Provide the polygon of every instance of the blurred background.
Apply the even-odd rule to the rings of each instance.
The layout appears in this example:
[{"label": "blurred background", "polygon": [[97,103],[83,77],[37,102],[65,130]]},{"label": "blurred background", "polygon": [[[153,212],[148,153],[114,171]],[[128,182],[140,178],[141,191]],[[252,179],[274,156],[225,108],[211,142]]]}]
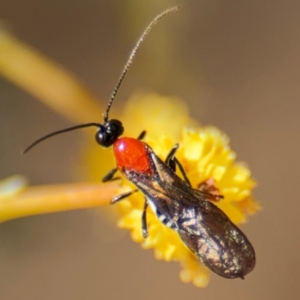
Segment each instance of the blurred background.
[{"label": "blurred background", "polygon": [[[121,111],[126,99],[135,91],[142,88],[162,94],[180,97],[186,101],[192,116],[203,125],[215,125],[230,136],[232,149],[238,154],[238,160],[246,161],[259,185],[254,193],[265,209],[242,227],[257,250],[257,264],[255,270],[243,280],[227,280],[212,274],[211,282],[207,288],[201,290],[190,284],[181,283],[178,276],[179,266],[175,263],[167,263],[155,260],[152,251],[144,251],[130,239],[128,232],[120,232],[96,210],[77,211],[34,217],[7,222],[0,225],[0,300],[20,299],[27,300],[44,299],[225,299],[296,299],[300,292],[299,279],[300,259],[299,218],[300,204],[299,197],[300,59],[300,2],[295,0],[235,1],[210,0],[192,1],[154,0],[150,1],[124,0],[105,1],[99,0],[51,0],[0,0],[0,21],[16,36],[72,72],[105,104],[110,95],[129,53],[140,34],[153,17],[170,6],[184,4],[181,11],[166,18],[155,28],[143,46],[121,89],[113,111]],[[24,91],[0,77],[0,178],[16,174],[25,174],[33,184],[73,182],[83,179],[73,170],[82,146],[80,132],[55,138],[29,156],[21,156],[19,151],[42,134],[73,125]]]}]

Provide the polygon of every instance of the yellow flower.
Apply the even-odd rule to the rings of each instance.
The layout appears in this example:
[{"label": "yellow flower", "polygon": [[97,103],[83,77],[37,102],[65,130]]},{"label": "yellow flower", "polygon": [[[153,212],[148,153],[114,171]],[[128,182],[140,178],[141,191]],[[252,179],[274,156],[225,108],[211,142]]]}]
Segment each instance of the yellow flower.
[{"label": "yellow flower", "polygon": [[[138,94],[133,96],[126,108],[124,115],[121,119],[124,124],[126,135],[136,137],[143,130],[147,130],[145,141],[150,145],[158,156],[164,159],[174,144],[179,143],[180,147],[175,155],[183,166],[194,188],[204,183],[209,183],[225,198],[217,204],[229,217],[234,223],[239,224],[245,222],[248,214],[254,214],[261,206],[250,196],[255,183],[250,176],[250,172],[246,166],[235,161],[235,155],[230,148],[228,138],[217,129],[212,127],[201,127],[189,119],[187,109],[181,100],[159,96],[155,94]],[[0,73],[38,97],[54,109],[71,120],[85,121],[87,117],[86,112],[91,112],[93,116],[98,115],[98,106],[89,92],[85,89],[64,70],[50,62],[32,49],[13,38],[9,34],[0,32]],[[116,182],[101,184],[83,183],[48,186],[26,187],[22,180],[14,178],[4,182],[0,191],[0,221],[37,214],[107,205],[110,199],[116,194],[132,188],[132,184],[127,181],[122,182],[122,187]],[[137,193],[115,205],[114,209],[117,213],[119,218],[117,223],[119,227],[129,229],[133,240],[141,244],[144,249],[154,248],[155,258],[167,261],[179,261],[182,267],[180,274],[181,281],[192,282],[199,287],[205,287],[208,283],[210,273],[183,243],[175,232],[161,224],[149,208],[148,213],[149,238],[143,239],[141,232],[141,219],[144,200],[142,193]],[[91,179],[98,181],[99,174],[107,172],[112,161],[107,161],[106,157],[113,155],[107,151],[103,151],[99,159],[99,146],[95,144],[86,147],[87,151],[84,161]],[[78,106],[74,109],[73,95],[77,95]],[[57,88],[47,88],[51,81]],[[60,80],[53,82],[57,75]],[[62,105],[62,94],[64,101]]]},{"label": "yellow flower", "polygon": [[[254,213],[260,209],[259,205],[250,195],[256,183],[251,179],[249,169],[243,164],[235,162],[236,154],[230,149],[228,137],[217,129],[213,127],[204,127],[196,126],[194,121],[189,121],[187,110],[183,103],[177,99],[159,96],[155,94],[136,94],[129,101],[122,119],[125,125],[125,134],[131,136],[137,136],[142,129],[147,129],[147,134],[145,140],[152,148],[157,155],[164,160],[175,143],[179,143],[180,147],[175,155],[181,163],[193,187],[197,188],[200,184],[209,180],[213,180],[215,186],[225,198],[216,204],[224,211],[235,224],[240,224],[246,221],[247,213]],[[175,232],[162,224],[151,210],[147,210],[147,218],[149,226],[149,235],[146,239],[142,237],[141,219],[144,203],[143,193],[136,193],[116,205],[119,216],[118,227],[130,230],[132,239],[137,242],[145,249],[153,248],[155,252],[155,258],[167,261],[179,261],[183,267],[179,277],[185,282],[192,282],[199,287],[205,287],[209,280],[209,270],[200,263],[198,258],[186,247]],[[119,193],[127,191],[134,187],[126,181]],[[94,159],[92,167],[92,174],[99,167]],[[87,156],[96,157],[88,151]],[[188,123],[194,123],[193,127],[187,126]],[[246,207],[252,207],[248,211]]]}]

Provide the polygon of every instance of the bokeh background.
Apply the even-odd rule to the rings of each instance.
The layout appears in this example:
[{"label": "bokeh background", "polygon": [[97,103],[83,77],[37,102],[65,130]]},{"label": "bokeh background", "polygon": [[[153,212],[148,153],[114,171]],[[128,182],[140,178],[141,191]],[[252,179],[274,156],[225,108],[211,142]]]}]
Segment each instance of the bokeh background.
[{"label": "bokeh background", "polygon": [[[300,294],[299,276],[300,262],[299,216],[300,204],[299,180],[300,78],[300,2],[295,0],[235,1],[212,0],[196,1],[154,0],[150,1],[126,0],[105,1],[101,0],[51,0],[0,0],[0,21],[18,37],[74,73],[97,95],[103,104],[107,101],[130,51],[141,32],[153,17],[166,8],[178,4],[185,5],[181,11],[166,18],[156,27],[143,46],[120,91],[114,111],[121,110],[127,98],[139,88],[148,89],[164,95],[174,95],[186,100],[193,118],[206,125],[213,124],[230,135],[232,148],[237,152],[239,159],[248,163],[259,185],[254,192],[265,209],[242,228],[255,246],[257,254],[257,267],[245,280],[227,280],[213,275],[209,286],[202,290],[180,282],[178,276],[179,266],[175,263],[167,263],[155,260],[152,251],[141,250],[140,246],[132,242],[127,232],[120,232],[96,210],[77,211],[33,217],[0,224],[0,300],[71,299],[231,299],[297,299]],[[55,138],[28,156],[20,156],[20,150],[41,135],[72,124],[5,79],[0,78],[0,174],[2,178],[14,174],[25,174],[33,185],[80,181],[80,176],[74,170],[82,144],[80,132]]]}]

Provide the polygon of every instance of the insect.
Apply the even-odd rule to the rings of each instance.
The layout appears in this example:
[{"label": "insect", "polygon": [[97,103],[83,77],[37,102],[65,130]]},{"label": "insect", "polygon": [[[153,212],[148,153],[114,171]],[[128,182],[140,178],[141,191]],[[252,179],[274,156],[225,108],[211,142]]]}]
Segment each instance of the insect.
[{"label": "insect", "polygon": [[[180,7],[174,7],[159,14],[148,26],[132,51],[113,92],[104,115],[104,123],[90,123],[78,125],[51,133],[39,139],[30,145],[24,152],[28,152],[32,147],[53,136],[63,133],[87,127],[97,127],[96,142],[103,147],[113,147],[117,167],[113,169],[103,178],[103,182],[114,180],[115,173],[119,171],[138,188],[137,189],[117,196],[112,199],[111,204],[116,203],[128,197],[139,190],[145,195],[145,201],[142,216],[142,231],[144,238],[148,236],[146,211],[149,205],[159,220],[165,225],[176,231],[184,243],[199,259],[203,264],[217,274],[226,278],[243,278],[255,267],[255,253],[251,244],[239,228],[232,223],[225,213],[211,201],[219,201],[223,197],[213,192],[213,186],[205,183],[198,189],[192,188],[183,168],[175,155],[179,145],[174,145],[164,163],[143,140],[145,134],[144,130],[138,138],[121,137],[124,130],[122,123],[116,119],[109,119],[110,109],[123,80],[140,46],[154,25],[163,17],[171,12],[177,11]],[[180,171],[184,179],[176,175],[176,167]]]}]

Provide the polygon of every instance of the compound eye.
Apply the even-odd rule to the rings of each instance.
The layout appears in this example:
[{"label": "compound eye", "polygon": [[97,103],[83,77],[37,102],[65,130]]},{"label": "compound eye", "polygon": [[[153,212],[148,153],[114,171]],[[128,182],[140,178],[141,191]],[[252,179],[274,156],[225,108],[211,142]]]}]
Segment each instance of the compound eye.
[{"label": "compound eye", "polygon": [[101,126],[97,132],[95,136],[96,142],[100,145],[106,147],[107,135],[107,131],[105,127]]},{"label": "compound eye", "polygon": [[111,120],[104,124],[104,125],[107,129],[107,133],[108,133],[116,140],[119,136],[123,134],[124,129],[122,124],[119,120],[115,119],[111,119]]}]

